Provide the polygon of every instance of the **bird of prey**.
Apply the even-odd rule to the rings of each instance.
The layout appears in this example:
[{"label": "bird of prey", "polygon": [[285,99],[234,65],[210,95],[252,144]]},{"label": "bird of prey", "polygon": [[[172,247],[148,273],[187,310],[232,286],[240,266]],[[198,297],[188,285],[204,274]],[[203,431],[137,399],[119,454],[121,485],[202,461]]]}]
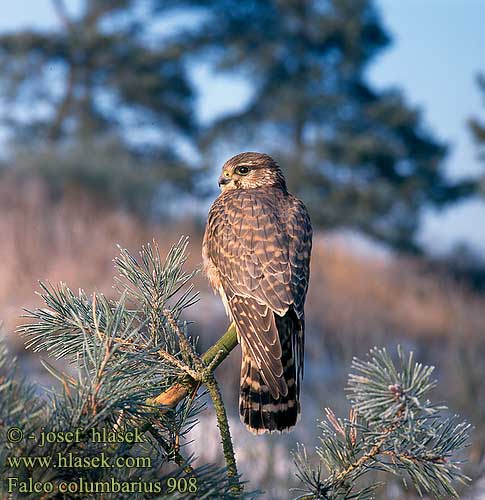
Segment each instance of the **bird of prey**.
[{"label": "bird of prey", "polygon": [[214,291],[220,294],[228,315],[235,325],[242,352],[239,407],[241,420],[251,432],[256,434],[289,431],[296,425],[301,411],[299,399],[304,357],[304,306],[309,280],[309,268],[312,240],[312,229],[308,213],[303,203],[288,192],[283,172],[273,158],[263,153],[247,152],[232,157],[224,164],[219,181],[221,192],[210,209],[202,249],[204,269]]}]

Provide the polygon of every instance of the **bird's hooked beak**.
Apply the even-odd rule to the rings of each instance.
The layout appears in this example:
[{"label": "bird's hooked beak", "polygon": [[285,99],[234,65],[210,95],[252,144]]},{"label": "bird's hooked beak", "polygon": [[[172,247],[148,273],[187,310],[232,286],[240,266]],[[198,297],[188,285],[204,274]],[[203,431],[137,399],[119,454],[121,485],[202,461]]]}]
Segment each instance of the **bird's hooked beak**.
[{"label": "bird's hooked beak", "polygon": [[219,187],[221,187],[231,182],[231,178],[230,176],[226,176],[223,174],[219,177],[218,182]]}]

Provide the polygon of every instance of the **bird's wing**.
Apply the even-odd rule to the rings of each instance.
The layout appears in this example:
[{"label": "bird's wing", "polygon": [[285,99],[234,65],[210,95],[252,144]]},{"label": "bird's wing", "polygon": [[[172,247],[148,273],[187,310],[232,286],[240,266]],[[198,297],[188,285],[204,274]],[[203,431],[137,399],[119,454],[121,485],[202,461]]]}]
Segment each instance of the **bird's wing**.
[{"label": "bird's wing", "polygon": [[297,381],[303,376],[304,330],[304,304],[309,282],[310,263],[310,259],[312,244],[312,228],[309,216],[305,205],[298,199],[290,194],[288,214],[288,219],[286,224],[287,232],[289,236],[289,257],[291,269],[291,287],[294,309],[300,321],[301,327],[298,332],[298,336],[294,339],[295,347],[293,351],[296,355],[296,364],[298,371]]},{"label": "bird's wing", "polygon": [[297,266],[299,261],[290,255],[291,236],[287,233],[285,221],[281,220],[279,205],[285,202],[283,193],[278,190],[256,189],[258,190],[240,190],[224,193],[217,199],[210,211],[206,239],[208,255],[216,267],[239,335],[247,350],[261,371],[262,376],[274,397],[287,394],[287,388],[283,376],[283,369],[281,361],[281,346],[273,312],[283,316],[294,301],[293,293],[292,258]]}]

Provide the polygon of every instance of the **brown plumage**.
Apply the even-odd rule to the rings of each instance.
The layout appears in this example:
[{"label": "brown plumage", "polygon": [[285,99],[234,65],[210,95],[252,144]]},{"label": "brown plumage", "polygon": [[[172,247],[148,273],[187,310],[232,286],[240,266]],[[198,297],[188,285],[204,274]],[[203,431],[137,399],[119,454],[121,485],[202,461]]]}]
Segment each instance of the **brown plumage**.
[{"label": "brown plumage", "polygon": [[258,153],[242,153],[225,162],[219,182],[223,190],[211,207],[203,242],[204,269],[214,290],[220,294],[229,317],[234,321],[242,351],[240,395],[240,418],[251,432],[258,433],[289,430],[296,424],[300,411],[299,395],[303,368],[304,326],[304,303],[308,285],[312,230],[307,210],[300,200],[288,193],[284,177],[278,165],[270,156]]}]

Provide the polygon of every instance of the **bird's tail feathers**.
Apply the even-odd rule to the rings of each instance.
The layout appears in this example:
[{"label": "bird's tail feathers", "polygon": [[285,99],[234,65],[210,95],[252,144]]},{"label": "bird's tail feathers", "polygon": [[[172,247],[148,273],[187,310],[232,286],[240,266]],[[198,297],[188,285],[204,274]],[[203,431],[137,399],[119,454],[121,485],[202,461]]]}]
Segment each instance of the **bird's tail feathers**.
[{"label": "bird's tail feathers", "polygon": [[299,370],[296,369],[295,348],[294,340],[303,326],[292,311],[281,317],[275,314],[275,318],[282,349],[282,354],[283,378],[288,390],[286,395],[280,395],[276,398],[272,397],[268,387],[263,379],[256,363],[251,357],[247,348],[241,342],[242,348],[241,382],[239,403],[240,415],[241,420],[251,433],[257,434],[277,432],[288,432],[296,425],[299,419],[301,409],[299,399]]}]

